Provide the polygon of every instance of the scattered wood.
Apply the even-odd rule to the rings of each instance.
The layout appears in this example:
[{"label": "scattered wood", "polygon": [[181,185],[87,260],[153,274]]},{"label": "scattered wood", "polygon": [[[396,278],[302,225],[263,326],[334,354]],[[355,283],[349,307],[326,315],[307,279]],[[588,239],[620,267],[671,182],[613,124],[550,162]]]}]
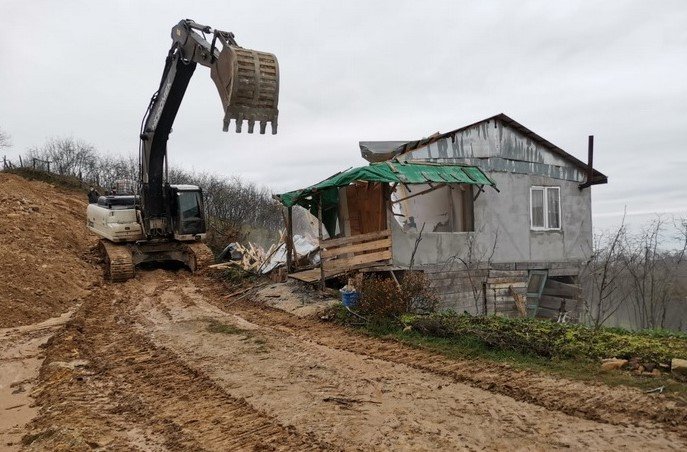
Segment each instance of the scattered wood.
[{"label": "scattered wood", "polygon": [[645,394],[654,393],[663,393],[665,386],[661,386],[656,388],[644,391]]},{"label": "scattered wood", "polygon": [[579,298],[581,290],[579,285],[568,284],[560,282],[547,278],[542,294],[563,298]]},{"label": "scattered wood", "polygon": [[225,296],[227,298],[231,298],[242,294],[252,289],[254,287],[249,287],[232,293]]}]

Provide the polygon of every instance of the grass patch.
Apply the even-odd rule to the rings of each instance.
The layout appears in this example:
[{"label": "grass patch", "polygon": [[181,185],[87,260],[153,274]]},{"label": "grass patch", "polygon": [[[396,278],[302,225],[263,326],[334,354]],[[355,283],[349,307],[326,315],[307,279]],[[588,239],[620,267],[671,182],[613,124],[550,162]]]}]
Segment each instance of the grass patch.
[{"label": "grass patch", "polygon": [[254,336],[254,331],[243,329],[216,321],[211,321],[207,327],[207,332],[232,335],[240,335],[239,341],[252,344],[257,346],[253,352],[260,354],[269,353],[269,349],[267,342],[264,338]]},{"label": "grass patch", "polygon": [[[611,386],[623,385],[648,390],[663,386],[665,394],[687,402],[687,384],[674,380],[665,372],[658,376],[638,374],[628,370],[607,372],[602,371],[597,353],[617,352],[603,357],[623,356],[629,349],[648,360],[661,356],[679,357],[687,352],[687,334],[662,331],[631,332],[619,329],[605,329],[596,335],[588,335],[590,329],[581,325],[557,324],[552,322],[532,319],[512,319],[500,317],[475,317],[460,315],[402,316],[403,323],[388,319],[372,318],[365,322],[349,313],[342,307],[333,307],[328,316],[334,322],[352,327],[364,334],[383,339],[396,341],[406,345],[440,354],[450,359],[463,360],[484,360],[508,365],[517,370],[527,370],[556,375],[573,380],[602,383]],[[563,342],[571,343],[570,350],[579,352],[570,353]],[[551,343],[560,345],[563,351],[558,351]],[[561,335],[561,331],[576,334]]]},{"label": "grass patch", "polygon": [[213,321],[208,324],[207,329],[208,332],[215,333],[235,335],[243,335],[247,337],[250,336],[250,331],[246,330],[235,327],[231,325],[224,324],[216,321]]},{"label": "grass patch", "polygon": [[620,371],[606,372],[602,371],[599,362],[586,360],[562,359],[552,359],[511,350],[498,349],[489,346],[480,340],[472,337],[454,338],[441,338],[426,336],[414,331],[404,332],[401,328],[391,329],[376,327],[366,327],[362,329],[366,334],[385,339],[397,341],[410,346],[438,353],[450,359],[463,360],[486,360],[498,363],[506,364],[517,370],[528,370],[557,375],[568,379],[589,382],[600,382],[610,386],[625,386],[636,387],[643,390],[648,390],[663,386],[665,394],[676,395],[687,401],[687,384],[676,381],[666,374],[656,377],[635,374],[629,371]]},{"label": "grass patch", "polygon": [[628,359],[634,359],[644,364],[669,365],[672,358],[687,358],[687,334],[662,331],[649,331],[635,332],[614,328],[594,329],[584,325],[555,323],[550,321],[526,318],[510,318],[498,316],[477,316],[450,314],[438,314],[436,315],[411,317],[408,322],[414,330],[428,336],[443,338],[474,338],[495,349],[510,350],[525,354],[549,358],[597,361],[601,359],[614,357]]}]

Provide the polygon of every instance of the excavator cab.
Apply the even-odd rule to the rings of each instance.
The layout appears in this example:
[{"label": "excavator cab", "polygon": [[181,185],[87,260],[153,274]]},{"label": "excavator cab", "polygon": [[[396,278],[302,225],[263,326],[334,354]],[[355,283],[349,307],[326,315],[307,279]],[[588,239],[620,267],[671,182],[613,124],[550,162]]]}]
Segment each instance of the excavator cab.
[{"label": "excavator cab", "polygon": [[192,185],[170,185],[169,190],[170,209],[172,220],[172,224],[175,239],[183,241],[204,239],[206,231],[202,191],[199,187]]}]

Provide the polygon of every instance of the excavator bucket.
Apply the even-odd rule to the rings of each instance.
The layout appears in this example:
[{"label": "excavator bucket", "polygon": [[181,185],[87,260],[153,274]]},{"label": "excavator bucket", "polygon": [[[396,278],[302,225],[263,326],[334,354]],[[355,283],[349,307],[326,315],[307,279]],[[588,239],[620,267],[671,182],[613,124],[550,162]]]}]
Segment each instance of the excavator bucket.
[{"label": "excavator bucket", "polygon": [[215,63],[211,68],[211,77],[216,85],[220,95],[225,113],[223,130],[228,131],[231,120],[235,120],[237,133],[241,133],[243,121],[248,121],[248,133],[253,133],[255,123],[259,121],[260,133],[265,134],[267,122],[271,123],[272,135],[277,133],[279,82],[279,72],[278,63],[275,55],[226,44],[221,51]]}]

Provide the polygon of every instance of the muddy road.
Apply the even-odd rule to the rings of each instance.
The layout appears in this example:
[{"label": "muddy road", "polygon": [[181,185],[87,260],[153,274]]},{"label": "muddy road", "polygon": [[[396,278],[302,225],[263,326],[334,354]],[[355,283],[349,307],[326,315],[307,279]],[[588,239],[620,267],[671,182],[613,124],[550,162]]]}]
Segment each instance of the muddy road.
[{"label": "muddy road", "polygon": [[[654,450],[681,450],[687,445],[684,424],[672,422],[669,416],[680,416],[682,409],[626,388],[586,387],[582,384],[480,364],[451,361],[395,343],[364,337],[336,326],[269,307],[263,302],[293,299],[288,286],[273,286],[241,301],[226,297],[226,289],[210,278],[177,271],[156,270],[140,272],[136,279],[117,285],[105,284],[92,290],[67,323],[58,330],[42,349],[44,359],[33,393],[39,410],[22,441],[25,449],[72,450],[98,448],[157,450],[382,450],[387,449],[438,450],[545,450],[561,448],[604,450],[650,448]],[[628,408],[650,401],[656,409],[633,410]]]},{"label": "muddy road", "polygon": [[685,450],[687,446],[687,407],[659,394],[647,395],[636,389],[575,382],[479,360],[458,361],[392,342],[371,338],[318,319],[312,296],[291,285],[267,285],[236,297],[227,295],[235,291],[207,275],[192,275],[184,270],[143,270],[133,280],[119,284],[105,284],[94,248],[98,240],[83,225],[85,194],[0,172],[0,450],[536,450],[566,449],[617,450]]}]

